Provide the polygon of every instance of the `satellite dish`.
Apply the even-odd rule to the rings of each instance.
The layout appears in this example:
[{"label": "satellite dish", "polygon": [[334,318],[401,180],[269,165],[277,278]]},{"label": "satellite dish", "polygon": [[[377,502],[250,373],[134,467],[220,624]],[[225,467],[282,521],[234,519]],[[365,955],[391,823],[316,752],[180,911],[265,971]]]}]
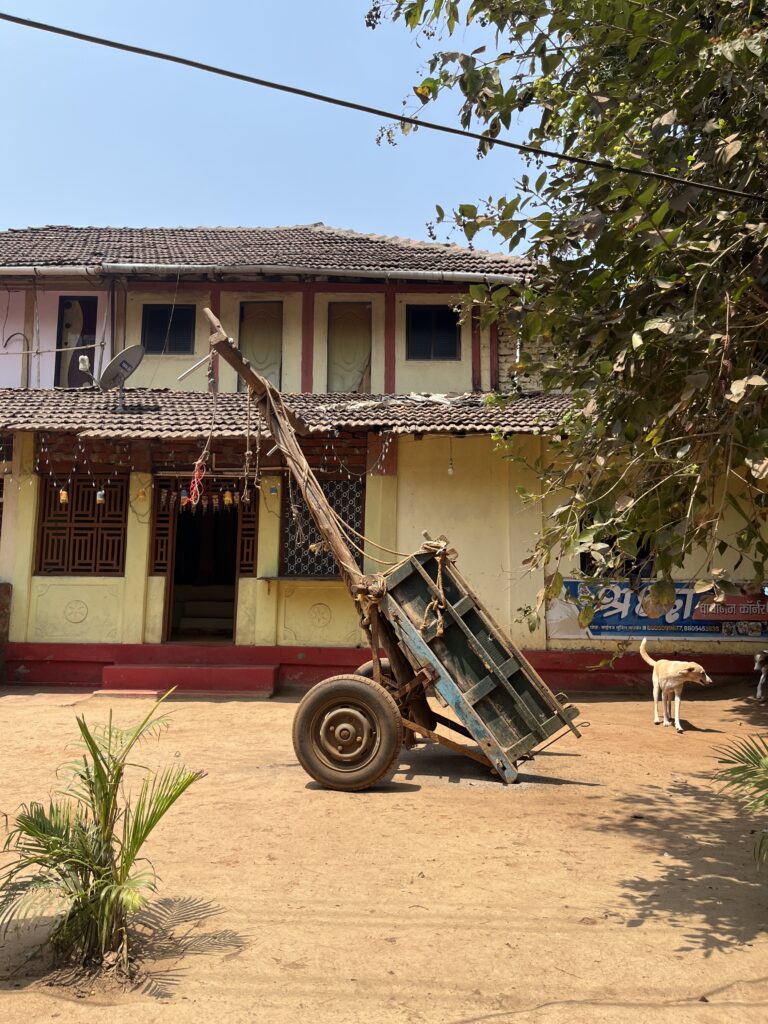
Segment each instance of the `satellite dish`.
[{"label": "satellite dish", "polygon": [[118,387],[122,388],[125,382],[135,371],[141,362],[145,353],[144,346],[137,344],[125,349],[116,355],[109,363],[99,378],[98,384],[101,390],[105,391]]}]

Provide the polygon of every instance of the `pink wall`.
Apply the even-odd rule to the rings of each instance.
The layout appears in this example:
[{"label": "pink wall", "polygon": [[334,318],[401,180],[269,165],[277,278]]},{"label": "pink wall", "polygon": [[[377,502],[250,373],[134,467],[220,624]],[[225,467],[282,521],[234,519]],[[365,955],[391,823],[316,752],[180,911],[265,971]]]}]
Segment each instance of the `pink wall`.
[{"label": "pink wall", "polygon": [[50,388],[55,384],[56,347],[59,303],[59,299],[64,296],[96,296],[98,300],[96,337],[97,343],[95,362],[92,372],[97,375],[100,359],[98,346],[104,333],[105,345],[102,367],[110,360],[112,351],[111,320],[108,310],[109,297],[108,292],[74,288],[65,290],[46,292],[38,291],[39,345],[41,355],[30,359],[30,377],[29,386],[33,388]]},{"label": "pink wall", "polygon": [[23,332],[24,324],[24,292],[16,290],[0,289],[0,387],[18,387],[21,383],[22,361],[21,351],[26,347],[26,341],[16,332]]},{"label": "pink wall", "polygon": [[[98,298],[96,337],[97,344],[94,373],[99,369],[99,345],[103,336],[105,345],[101,368],[105,366],[112,354],[112,334],[108,292],[74,287],[65,290],[49,291],[38,290],[36,328],[27,342],[16,333],[24,330],[25,292],[0,289],[0,387],[16,387],[28,385],[33,388],[48,388],[53,386],[55,381],[56,350],[59,300],[62,296],[94,296]],[[29,359],[29,382],[22,380],[22,349],[39,350],[40,356],[31,355]]]}]

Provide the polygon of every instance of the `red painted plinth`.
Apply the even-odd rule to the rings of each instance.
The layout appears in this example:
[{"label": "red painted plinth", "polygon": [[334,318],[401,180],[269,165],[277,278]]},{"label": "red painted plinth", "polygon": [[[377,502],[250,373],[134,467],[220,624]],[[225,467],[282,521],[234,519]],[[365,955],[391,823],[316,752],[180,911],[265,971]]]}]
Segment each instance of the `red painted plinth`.
[{"label": "red painted plinth", "polygon": [[[47,685],[135,690],[162,690],[174,685],[189,691],[235,691],[271,694],[285,683],[307,688],[325,677],[352,671],[370,658],[365,648],[253,647],[224,644],[76,644],[8,643],[6,650],[6,679],[10,685]],[[552,690],[571,695],[578,692],[649,693],[651,671],[637,654],[626,655],[609,665],[600,665],[607,655],[598,651],[528,651],[524,652]],[[669,656],[702,662],[716,684],[753,678],[753,655],[698,654],[690,651]]]}]

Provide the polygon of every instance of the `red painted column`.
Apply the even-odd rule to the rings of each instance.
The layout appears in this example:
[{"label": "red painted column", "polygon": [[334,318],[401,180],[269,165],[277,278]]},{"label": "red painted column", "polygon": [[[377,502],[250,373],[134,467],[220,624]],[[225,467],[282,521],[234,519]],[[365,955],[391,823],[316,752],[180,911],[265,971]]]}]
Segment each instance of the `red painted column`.
[{"label": "red painted column", "polygon": [[308,289],[303,292],[302,299],[302,329],[301,368],[301,391],[310,394],[313,390],[314,327],[315,292]]},{"label": "red painted column", "polygon": [[481,340],[479,319],[479,315],[473,312],[471,318],[471,338],[472,360],[472,390],[477,391],[481,390]]},{"label": "red painted column", "polygon": [[396,306],[394,289],[388,288],[385,293],[384,324],[384,394],[396,394]]},{"label": "red painted column", "polygon": [[490,330],[490,388],[495,391],[499,389],[499,352],[498,347],[499,343],[497,323],[492,323]]},{"label": "red painted column", "polygon": [[[221,314],[221,287],[218,285],[212,285],[210,291],[210,305],[211,311],[218,319]],[[212,358],[212,366],[214,383],[213,388],[217,389],[219,381],[219,357],[218,353],[213,353]],[[208,391],[212,390],[210,383]]]}]

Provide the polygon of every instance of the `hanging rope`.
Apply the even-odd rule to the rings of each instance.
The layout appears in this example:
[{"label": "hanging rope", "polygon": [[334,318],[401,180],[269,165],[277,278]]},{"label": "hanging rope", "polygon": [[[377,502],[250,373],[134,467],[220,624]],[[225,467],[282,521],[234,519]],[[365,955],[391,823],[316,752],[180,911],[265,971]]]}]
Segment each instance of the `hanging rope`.
[{"label": "hanging rope", "polygon": [[438,593],[426,607],[422,624],[420,630],[423,634],[427,628],[430,616],[434,615],[436,622],[436,636],[442,636],[444,632],[444,622],[442,613],[446,606],[446,601],[443,586],[443,569],[446,552],[446,546],[442,545],[435,553],[437,564],[436,588]]},{"label": "hanging rope", "polygon": [[207,471],[207,462],[211,453],[211,444],[216,422],[217,402],[217,394],[214,368],[213,363],[213,354],[210,355],[208,366],[208,382],[211,388],[212,400],[212,408],[210,428],[202,452],[194,464],[189,489],[189,503],[196,508],[205,490],[204,481]]}]

